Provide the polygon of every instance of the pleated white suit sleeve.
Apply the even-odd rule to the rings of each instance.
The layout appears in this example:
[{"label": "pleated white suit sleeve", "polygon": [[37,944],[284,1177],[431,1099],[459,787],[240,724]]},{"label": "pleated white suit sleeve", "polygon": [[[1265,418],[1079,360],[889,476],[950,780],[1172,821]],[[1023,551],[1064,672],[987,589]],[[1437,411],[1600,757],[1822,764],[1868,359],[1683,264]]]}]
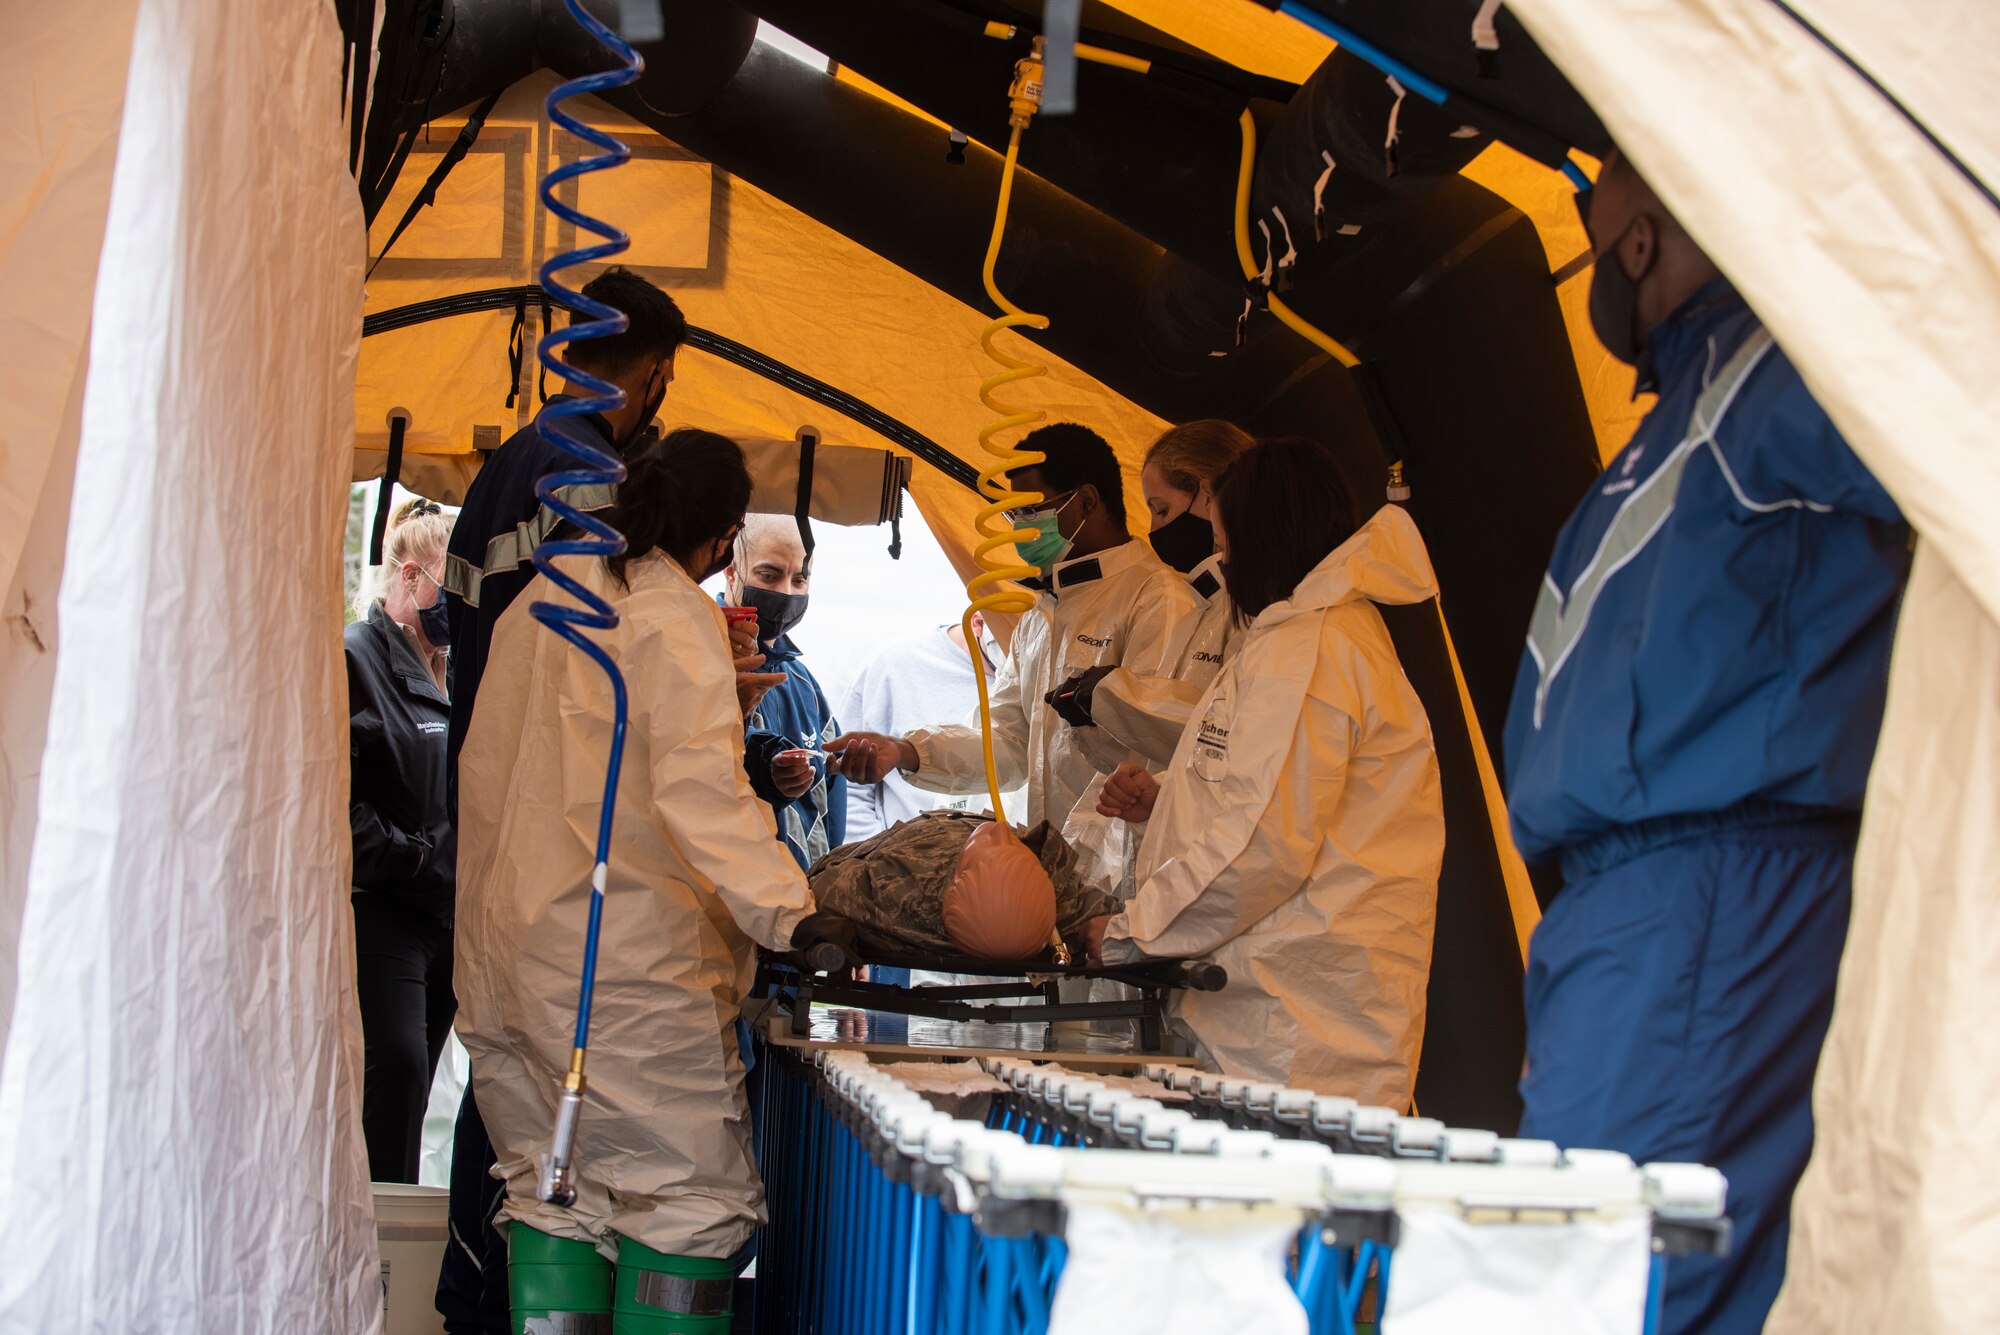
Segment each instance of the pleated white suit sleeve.
[{"label": "pleated white suit sleeve", "polygon": [[[777,839],[769,808],[752,791],[742,765],[743,734],[731,661],[708,645],[690,643],[684,622],[655,622],[638,627],[625,661],[652,664],[652,670],[628,674],[633,728],[645,728],[651,741],[650,791],[668,835],[690,870],[711,885],[737,926],[763,947],[789,949],[793,927],[813,909],[810,891],[794,860]],[[727,636],[719,609],[713,609],[717,633]]]}]

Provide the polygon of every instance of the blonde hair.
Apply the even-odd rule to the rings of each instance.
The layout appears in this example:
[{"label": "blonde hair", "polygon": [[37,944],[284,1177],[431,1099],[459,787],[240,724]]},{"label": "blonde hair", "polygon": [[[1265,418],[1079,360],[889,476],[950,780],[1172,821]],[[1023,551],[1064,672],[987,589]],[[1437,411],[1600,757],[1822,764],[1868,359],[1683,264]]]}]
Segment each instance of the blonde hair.
[{"label": "blonde hair", "polygon": [[384,602],[387,589],[385,573],[413,559],[423,565],[446,548],[454,521],[438,503],[422,497],[411,497],[395,508],[391,515],[384,542],[384,559],[382,565],[364,575],[357,590],[353,610],[357,620],[366,618],[370,606]]},{"label": "blonde hair", "polygon": [[1254,438],[1233,423],[1220,419],[1200,419],[1167,429],[1154,443],[1145,454],[1144,465],[1158,468],[1168,486],[1192,495],[1206,482],[1212,489],[1223,471],[1244,451],[1254,443]]}]

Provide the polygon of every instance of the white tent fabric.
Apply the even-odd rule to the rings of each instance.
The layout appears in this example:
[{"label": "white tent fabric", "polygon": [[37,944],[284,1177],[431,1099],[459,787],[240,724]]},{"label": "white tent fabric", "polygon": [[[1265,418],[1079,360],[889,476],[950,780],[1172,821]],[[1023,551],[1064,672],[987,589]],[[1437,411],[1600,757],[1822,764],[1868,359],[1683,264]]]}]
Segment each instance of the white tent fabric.
[{"label": "white tent fabric", "polygon": [[[505,314],[446,346],[431,332],[379,338],[354,389],[362,242],[338,109],[338,36],[324,0],[79,0],[10,12],[0,63],[0,409],[0,459],[0,1029],[44,728],[50,740],[27,896],[20,996],[0,1071],[0,1330],[373,1330],[380,1321],[359,1130],[359,1062],[349,921],[335,628],[344,479],[413,366],[504,383]],[[1982,90],[2000,86],[2000,6],[1955,0],[1509,0],[1694,234],[1744,289],[1855,446],[1922,530],[1857,873],[1854,926],[1818,1094],[1820,1149],[1799,1196],[1792,1275],[1771,1330],[1984,1329],[2000,1318],[1989,1108],[2000,1102],[2000,1067],[1986,1028],[2000,952],[1988,891],[2000,858],[2000,454],[1990,443],[2000,412],[2000,210],[1795,13],[1855,59],[1988,184],[2000,179],[2000,141]],[[690,295],[689,314],[888,405],[948,445],[969,439],[979,316],[741,183],[730,183],[731,230],[744,228],[728,283]],[[713,361],[693,364],[673,403],[781,433],[800,420],[793,397]],[[1035,400],[1103,420],[1126,446],[1159,426],[1060,364]],[[833,304],[896,352],[851,377],[813,318]],[[918,495],[942,522],[961,527],[971,499],[920,473]],[[375,277],[376,309],[431,293],[394,260]],[[1279,20],[1247,5],[1215,30],[1259,48]],[[416,440],[416,466],[463,473],[466,445]],[[1202,0],[1120,0],[1128,10],[1206,20]],[[656,167],[712,201],[713,178],[667,153]],[[550,152],[529,107],[512,127],[537,164]],[[544,239],[524,205],[512,276]],[[61,572],[62,661],[44,632]],[[750,289],[794,294],[761,311],[732,300]],[[656,267],[708,270],[706,253],[653,257]],[[484,181],[470,163],[447,192]],[[452,443],[479,423],[446,418]]]},{"label": "white tent fabric", "polygon": [[1918,550],[1891,677],[1891,696],[1865,815],[1854,908],[1835,1021],[1816,1084],[1819,1146],[1795,1205],[1791,1267],[1769,1330],[1789,1332],[1879,1331],[1962,1332],[2000,1330],[2000,1211],[1994,1205],[1993,1113],[2000,1095],[2000,1033],[1993,1024],[1993,981],[2000,976],[2000,916],[1994,913],[1996,792],[2000,792],[2000,633],[1934,549]]},{"label": "white tent fabric", "polygon": [[2000,1099],[2000,1064],[1982,1059],[1992,1041],[1967,1026],[1992,1011],[2000,941],[1990,929],[2000,826],[1994,819],[1993,739],[2000,735],[2000,522],[2000,451],[1992,446],[2000,411],[2000,208],[1823,39],[1835,42],[1989,185],[2000,178],[2000,141],[1983,92],[2000,85],[2000,6],[1940,0],[1881,7],[1856,0],[1761,0],[1512,0],[1510,7],[1595,107],[1649,182],[1759,311],[1836,423],[1916,524],[1925,547],[1904,608],[1856,873],[1854,919],[1816,1100],[1817,1150],[1795,1203],[1796,1245],[1770,1331],[1980,1329],[2000,1310],[2000,1273],[1990,1261],[2000,1224],[1981,1185],[2000,1177],[2000,1142],[1980,1133]]},{"label": "white tent fabric", "polygon": [[0,203],[0,346],[9,350],[0,363],[0,516],[0,806],[0,1053],[4,1051],[14,992],[16,952],[57,647],[55,609],[81,413],[88,320],[109,198],[137,0],[86,0],[72,5],[30,7],[9,15],[6,44],[0,47],[0,179],[8,193]]},{"label": "white tent fabric", "polygon": [[[60,601],[63,630],[22,935],[20,987],[0,1084],[0,1332],[260,1331],[365,1333],[379,1329],[381,1294],[359,1122],[360,1055],[348,897],[347,750],[340,711],[339,565],[352,437],[351,390],[361,309],[362,223],[346,161],[336,15],[322,0],[140,0],[93,311],[72,520]],[[85,37],[89,8],[49,5]]]}]

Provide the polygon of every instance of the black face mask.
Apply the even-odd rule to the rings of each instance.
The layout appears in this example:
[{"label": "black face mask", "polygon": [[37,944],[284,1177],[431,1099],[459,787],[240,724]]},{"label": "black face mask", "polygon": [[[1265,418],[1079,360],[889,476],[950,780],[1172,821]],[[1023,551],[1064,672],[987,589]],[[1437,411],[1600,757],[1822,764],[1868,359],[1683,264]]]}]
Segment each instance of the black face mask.
[{"label": "black face mask", "polygon": [[771,643],[797,625],[806,613],[809,595],[784,593],[759,586],[745,584],[741,590],[741,605],[757,609],[760,642]]},{"label": "black face mask", "polygon": [[718,554],[704,571],[694,579],[697,584],[704,583],[722,573],[733,563],[733,543],[723,542]]},{"label": "black face mask", "polygon": [[1617,255],[1618,247],[1633,224],[1628,224],[1627,229],[1595,261],[1588,306],[1593,331],[1610,354],[1625,365],[1637,366],[1645,343],[1637,324],[1637,293],[1639,284],[1650,274],[1659,256],[1657,247],[1649,254],[1645,270],[1636,277],[1627,275]]},{"label": "black face mask", "polygon": [[1199,518],[1189,509],[1167,523],[1153,530],[1149,536],[1150,543],[1157,556],[1183,574],[1189,573],[1214,553],[1214,536],[1212,522]]},{"label": "black face mask", "polygon": [[434,648],[443,649],[450,645],[450,633],[447,604],[441,588],[438,597],[432,605],[418,609],[419,624],[424,637]]}]

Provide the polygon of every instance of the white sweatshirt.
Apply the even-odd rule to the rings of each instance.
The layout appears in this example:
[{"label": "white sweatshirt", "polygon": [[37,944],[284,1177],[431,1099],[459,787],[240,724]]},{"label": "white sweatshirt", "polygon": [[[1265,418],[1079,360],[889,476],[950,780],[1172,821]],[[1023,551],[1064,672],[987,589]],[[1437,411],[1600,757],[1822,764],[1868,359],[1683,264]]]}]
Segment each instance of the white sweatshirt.
[{"label": "white sweatshirt", "polygon": [[[947,625],[887,645],[861,670],[836,714],[845,728],[900,736],[911,729],[943,720],[977,719],[977,688],[970,656],[950,640]],[[946,796],[914,788],[900,772],[892,772],[880,785],[847,784],[847,842],[861,841],[924,811],[941,808],[984,811],[990,803],[983,789],[976,794]],[[1023,815],[1025,791],[1017,789],[1001,794],[1010,819]],[[989,663],[989,689],[993,688],[999,663]]]}]

